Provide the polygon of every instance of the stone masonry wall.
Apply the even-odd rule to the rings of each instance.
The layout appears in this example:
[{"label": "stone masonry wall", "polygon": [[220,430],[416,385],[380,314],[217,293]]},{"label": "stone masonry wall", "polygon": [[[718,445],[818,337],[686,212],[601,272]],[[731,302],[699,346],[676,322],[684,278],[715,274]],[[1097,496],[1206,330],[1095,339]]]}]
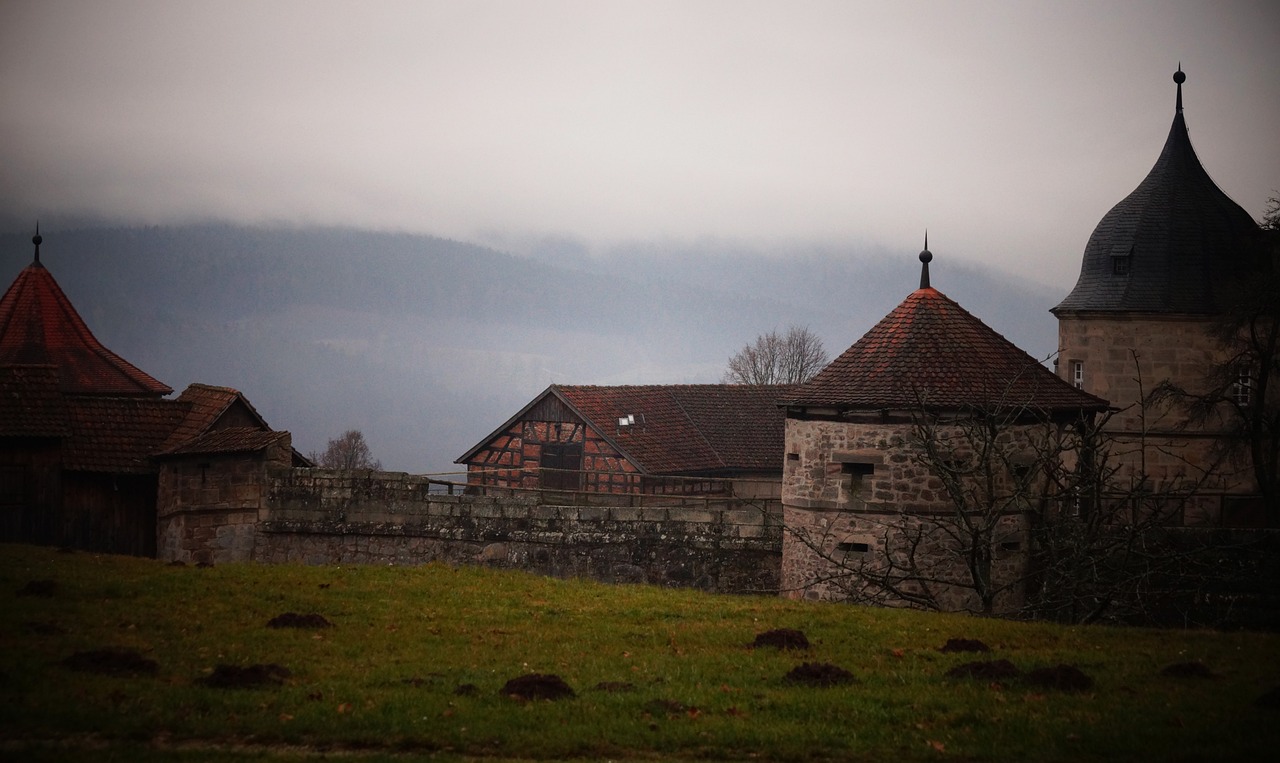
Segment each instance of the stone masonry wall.
[{"label": "stone masonry wall", "polygon": [[[318,564],[421,564],[435,561],[514,568],[560,577],[583,577],[606,581],[689,587],[721,592],[776,592],[780,581],[781,516],[747,504],[696,507],[612,506],[549,506],[523,495],[444,494],[428,478],[400,473],[275,468],[263,471],[257,506],[185,508],[169,512],[172,541],[162,545],[161,558],[188,561],[246,561]],[[185,480],[198,479],[194,472],[186,472]]]},{"label": "stone masonry wall", "polygon": [[1059,375],[1071,382],[1075,362],[1083,363],[1082,389],[1105,399],[1120,410],[1107,427],[1117,442],[1113,450],[1122,476],[1146,475],[1152,489],[1161,490],[1206,480],[1198,489],[1199,497],[1184,509],[1183,523],[1190,526],[1213,526],[1224,522],[1221,496],[1257,493],[1246,452],[1224,452],[1218,439],[1224,424],[1218,420],[1185,427],[1186,413],[1176,406],[1141,406],[1140,401],[1165,379],[1194,391],[1203,388],[1207,369],[1222,360],[1221,343],[1212,337],[1212,319],[1126,315],[1091,318],[1065,316],[1059,319]]},{"label": "stone masonry wall", "polygon": [[261,453],[191,455],[167,459],[161,466],[157,495],[157,555],[161,560],[212,564],[250,559],[256,540],[256,528],[263,512],[267,470],[290,464],[291,444],[287,437]]},{"label": "stone masonry wall", "polygon": [[[876,575],[893,559],[899,566],[906,564],[908,549],[913,549],[914,560],[930,577],[964,581],[969,575],[943,527],[953,507],[940,479],[912,455],[908,439],[910,423],[867,423],[789,418],[786,423],[786,455],[782,493],[786,531],[783,541],[781,586],[785,596],[823,600],[870,599],[886,605],[904,605],[906,601],[868,589],[853,572],[861,569]],[[996,521],[991,574],[999,586],[1020,579],[1026,570],[1027,528],[1024,516],[1012,512]],[[947,610],[975,610],[979,606],[972,593],[961,586],[933,585],[933,597]],[[1011,590],[997,599],[997,609],[1007,610],[1021,603],[1021,591]],[[1012,427],[1005,435],[1013,441],[1031,434]]]}]

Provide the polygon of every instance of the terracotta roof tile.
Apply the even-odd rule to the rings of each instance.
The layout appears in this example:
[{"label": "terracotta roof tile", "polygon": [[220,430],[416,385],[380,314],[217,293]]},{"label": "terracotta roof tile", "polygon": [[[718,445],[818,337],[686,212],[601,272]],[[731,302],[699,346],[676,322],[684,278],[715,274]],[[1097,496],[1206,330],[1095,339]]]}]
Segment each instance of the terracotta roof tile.
[{"label": "terracotta roof tile", "polygon": [[0,300],[0,365],[25,364],[52,365],[58,367],[61,390],[71,394],[157,397],[171,393],[172,389],[138,369],[105,347],[95,338],[46,268],[37,261],[22,270]]},{"label": "terracotta roof tile", "polygon": [[211,431],[158,455],[181,455],[249,452],[257,452],[290,437],[289,432],[281,431],[264,430],[252,427],[229,427]]},{"label": "terracotta roof tile", "polygon": [[268,428],[257,412],[238,390],[232,388],[194,383],[184,390],[175,401],[186,409],[186,414],[181,422],[164,444],[161,450],[169,450],[204,433],[238,400],[261,422],[263,430]]},{"label": "terracotta roof tile", "polygon": [[71,432],[64,395],[59,391],[57,368],[49,365],[32,366],[0,366],[0,437],[64,437]]},{"label": "terracotta roof tile", "polygon": [[934,288],[919,288],[814,378],[787,395],[784,404],[795,407],[831,407],[847,410],[910,410],[925,406],[936,409],[1031,407],[1043,410],[1105,410],[1107,403],[1070,385]]},{"label": "terracotta roof tile", "polygon": [[71,423],[72,434],[64,443],[64,468],[70,470],[115,473],[146,473],[156,470],[151,458],[184,416],[184,409],[171,400],[142,398],[73,396],[67,398],[67,410]]},{"label": "terracotta roof tile", "polygon": [[[715,385],[555,386],[550,389],[579,411],[601,434],[612,441],[642,469],[651,474],[679,474],[717,472],[780,470],[782,465],[784,419],[776,401],[793,388],[789,386]],[[637,417],[634,426],[618,427],[617,420],[630,415]]]}]

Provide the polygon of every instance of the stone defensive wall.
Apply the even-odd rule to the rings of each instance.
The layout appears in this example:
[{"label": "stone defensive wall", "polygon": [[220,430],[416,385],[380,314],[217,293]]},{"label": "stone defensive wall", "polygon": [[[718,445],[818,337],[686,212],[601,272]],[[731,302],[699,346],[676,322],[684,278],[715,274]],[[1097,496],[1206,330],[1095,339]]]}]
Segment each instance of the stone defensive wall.
[{"label": "stone defensive wall", "polygon": [[270,467],[213,469],[206,462],[199,469],[175,463],[162,475],[158,549],[162,560],[190,563],[263,562],[267,563],[416,565],[434,562],[514,568],[557,577],[580,577],[608,582],[656,584],[731,593],[777,593],[780,583],[782,522],[780,506],[715,497],[683,497],[526,491],[469,487],[402,473]]}]

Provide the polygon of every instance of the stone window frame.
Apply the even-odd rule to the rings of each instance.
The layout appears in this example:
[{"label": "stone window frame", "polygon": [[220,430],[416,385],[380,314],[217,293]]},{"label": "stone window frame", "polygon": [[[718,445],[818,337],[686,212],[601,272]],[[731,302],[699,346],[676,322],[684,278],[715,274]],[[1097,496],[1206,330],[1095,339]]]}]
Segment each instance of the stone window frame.
[{"label": "stone window frame", "polygon": [[1242,362],[1236,367],[1236,376],[1231,388],[1231,399],[1239,408],[1249,408],[1253,403],[1253,394],[1254,384],[1252,363]]}]

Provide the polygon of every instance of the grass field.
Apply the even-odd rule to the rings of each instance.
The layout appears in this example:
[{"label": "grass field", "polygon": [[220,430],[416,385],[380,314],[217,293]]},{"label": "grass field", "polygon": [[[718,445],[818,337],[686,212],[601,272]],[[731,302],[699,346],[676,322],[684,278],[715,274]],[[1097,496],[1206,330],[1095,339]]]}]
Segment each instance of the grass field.
[{"label": "grass field", "polygon": [[[170,567],[155,561],[0,545],[0,760],[288,760],[338,756],[342,759],[823,760],[1270,760],[1280,744],[1280,707],[1258,699],[1280,686],[1280,635],[1072,627],[573,581],[473,568],[252,566]],[[1006,659],[1021,671],[1070,664],[1092,679],[1092,688],[1070,690],[1031,683],[1025,678],[951,678],[946,672],[969,661]],[[501,691],[508,680],[532,673],[558,675],[577,695],[555,701],[515,699]],[[852,673],[857,682],[826,687],[784,680],[801,663],[831,664]],[[759,633],[781,628],[801,630],[811,644],[807,651],[749,647]],[[227,667],[280,666],[258,687],[212,686]],[[332,628],[271,628],[267,622],[287,612],[324,617]],[[987,654],[939,652],[951,638],[978,639],[992,648]],[[1181,664],[1182,677],[1163,673]]]}]

